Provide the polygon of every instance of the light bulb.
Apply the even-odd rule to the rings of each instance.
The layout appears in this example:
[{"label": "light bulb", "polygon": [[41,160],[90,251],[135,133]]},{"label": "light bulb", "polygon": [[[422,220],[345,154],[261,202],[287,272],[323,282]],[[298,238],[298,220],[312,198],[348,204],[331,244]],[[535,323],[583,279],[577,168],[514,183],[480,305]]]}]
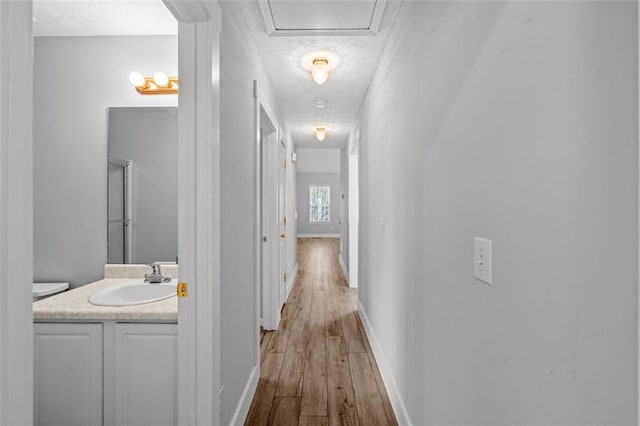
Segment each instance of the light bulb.
[{"label": "light bulb", "polygon": [[142,87],[146,85],[146,81],[144,76],[141,73],[137,72],[132,72],[129,77],[130,82],[135,86],[138,87]]},{"label": "light bulb", "polygon": [[154,81],[158,87],[168,87],[169,83],[169,81],[168,77],[165,73],[161,72],[155,72],[153,78]]},{"label": "light bulb", "polygon": [[318,141],[323,141],[326,137],[326,129],[322,127],[318,127],[317,129],[316,127],[316,137]]},{"label": "light bulb", "polygon": [[324,58],[317,58],[313,60],[313,64],[311,72],[312,73],[312,77],[315,82],[320,85],[324,84],[327,80],[329,76],[329,72],[330,72],[328,64],[328,60]]}]

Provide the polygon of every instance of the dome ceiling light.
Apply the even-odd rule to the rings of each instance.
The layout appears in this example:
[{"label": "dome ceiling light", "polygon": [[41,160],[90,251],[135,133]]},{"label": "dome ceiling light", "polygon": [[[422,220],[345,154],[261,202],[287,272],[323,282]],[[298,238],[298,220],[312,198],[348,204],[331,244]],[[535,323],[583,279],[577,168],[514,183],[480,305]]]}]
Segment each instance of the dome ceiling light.
[{"label": "dome ceiling light", "polygon": [[316,126],[312,128],[314,134],[317,140],[321,142],[325,140],[328,135],[328,132],[329,128],[325,126]]},{"label": "dome ceiling light", "polygon": [[340,63],[338,56],[334,52],[324,51],[315,51],[306,53],[301,59],[302,68],[311,74],[312,79],[319,85],[324,84],[328,79],[332,71],[338,67]]},{"label": "dome ceiling light", "polygon": [[327,80],[330,74],[329,61],[325,58],[315,58],[312,63],[312,67],[311,72],[313,80],[319,85],[324,84]]}]

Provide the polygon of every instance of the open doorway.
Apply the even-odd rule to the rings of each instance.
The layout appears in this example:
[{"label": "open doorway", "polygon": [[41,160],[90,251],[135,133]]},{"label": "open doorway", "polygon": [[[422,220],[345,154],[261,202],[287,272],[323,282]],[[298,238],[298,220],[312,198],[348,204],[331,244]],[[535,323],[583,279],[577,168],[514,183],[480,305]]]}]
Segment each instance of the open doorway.
[{"label": "open doorway", "polygon": [[[180,70],[186,84],[180,86],[180,107],[181,127],[178,170],[181,178],[180,205],[180,273],[182,280],[189,281],[191,297],[180,298],[180,346],[178,356],[181,368],[174,378],[178,381],[180,390],[175,398],[179,407],[179,420],[172,419],[170,424],[218,424],[220,411],[218,398],[219,380],[219,209],[219,191],[216,184],[219,172],[219,116],[213,113],[219,102],[218,90],[203,90],[218,88],[218,70],[220,11],[214,2],[165,2],[180,22]],[[32,16],[31,1],[2,3],[0,10],[0,26],[8,37],[2,37],[0,44],[0,57],[9,59],[0,68],[0,126],[3,130],[0,140],[0,163],[3,177],[0,181],[0,238],[11,251],[2,250],[0,269],[3,277],[0,281],[0,363],[0,424],[33,424],[33,350],[31,288],[33,257],[33,220],[32,129],[33,103]],[[113,76],[129,90],[133,90],[120,72],[110,73],[102,71],[99,75],[106,80]],[[95,56],[86,56],[106,61],[103,49],[94,49]],[[91,82],[92,94],[107,86]],[[93,122],[78,120],[84,129],[95,127]],[[73,91],[69,90],[64,95],[67,104]],[[86,96],[88,92],[84,90],[78,97]],[[106,157],[103,166],[106,178]],[[78,162],[87,168],[88,162]],[[96,371],[102,376],[99,364]],[[104,360],[100,355],[93,360]]]},{"label": "open doorway", "polygon": [[[178,338],[178,317],[184,305],[176,300],[179,214],[190,216],[188,203],[178,202],[178,174],[186,175],[196,168],[194,163],[178,165],[178,90],[162,94],[154,93],[151,81],[169,80],[163,87],[177,89],[179,73],[178,22],[163,3],[155,2],[142,9],[113,1],[106,10],[101,2],[34,2],[33,62],[33,185],[34,219],[33,282],[69,282],[70,291],[33,304],[34,424],[95,424],[101,419],[106,424],[136,423],[140,417],[150,424],[178,424]],[[127,291],[132,283],[141,293],[141,299],[110,302],[92,297],[113,281]],[[165,313],[163,323],[139,316],[150,293],[161,290],[167,298],[167,305],[152,305]],[[58,27],[51,16],[67,16],[71,22],[88,12],[99,25]],[[107,315],[86,314],[80,319],[64,314],[65,310],[86,311],[112,302],[112,311]],[[140,22],[151,11],[159,16],[156,29],[142,28]],[[52,75],[75,75],[54,85],[42,84]],[[120,318],[124,303],[130,304],[128,322]],[[131,24],[113,18],[125,9]],[[148,374],[125,375],[126,368],[140,373],[147,367]],[[59,322],[51,321],[43,311],[53,312]],[[149,364],[145,351],[150,349],[155,364]],[[93,88],[78,93],[75,85]],[[155,392],[140,392],[140,383]]]}]

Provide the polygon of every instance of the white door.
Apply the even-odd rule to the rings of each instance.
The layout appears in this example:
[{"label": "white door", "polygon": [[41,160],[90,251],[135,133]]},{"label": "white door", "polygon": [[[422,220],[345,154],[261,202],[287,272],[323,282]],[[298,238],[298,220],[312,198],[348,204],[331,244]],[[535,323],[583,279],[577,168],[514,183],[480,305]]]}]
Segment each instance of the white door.
[{"label": "white door", "polygon": [[268,190],[268,169],[267,140],[264,129],[260,129],[261,149],[261,175],[260,187],[261,219],[260,228],[262,242],[261,249],[261,263],[262,269],[261,274],[260,299],[261,307],[260,316],[263,328],[270,329],[270,322],[268,316],[270,311],[267,299],[269,299],[269,287],[271,274],[270,269],[271,264],[270,260],[268,218],[268,202],[267,198]]},{"label": "white door", "polygon": [[279,154],[277,134],[275,130],[266,134],[263,139],[262,152],[262,177],[262,229],[263,235],[262,256],[263,326],[264,330],[276,330],[280,318],[279,301],[279,243],[281,239],[279,235],[279,213],[278,209],[279,189],[278,181],[279,177]]},{"label": "white door", "polygon": [[286,265],[286,181],[286,169],[287,165],[286,156],[286,149],[284,141],[280,141],[279,148],[279,161],[278,192],[278,211],[279,233],[278,266],[279,264],[278,295],[278,310],[280,311],[283,305],[286,301],[287,274]]}]

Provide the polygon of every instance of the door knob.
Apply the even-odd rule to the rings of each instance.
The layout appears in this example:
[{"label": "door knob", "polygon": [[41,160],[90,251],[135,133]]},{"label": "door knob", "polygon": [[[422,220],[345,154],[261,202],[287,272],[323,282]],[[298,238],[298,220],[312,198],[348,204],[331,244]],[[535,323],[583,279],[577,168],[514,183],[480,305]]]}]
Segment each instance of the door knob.
[{"label": "door knob", "polygon": [[286,236],[283,232],[280,236],[282,238],[286,238]]}]

